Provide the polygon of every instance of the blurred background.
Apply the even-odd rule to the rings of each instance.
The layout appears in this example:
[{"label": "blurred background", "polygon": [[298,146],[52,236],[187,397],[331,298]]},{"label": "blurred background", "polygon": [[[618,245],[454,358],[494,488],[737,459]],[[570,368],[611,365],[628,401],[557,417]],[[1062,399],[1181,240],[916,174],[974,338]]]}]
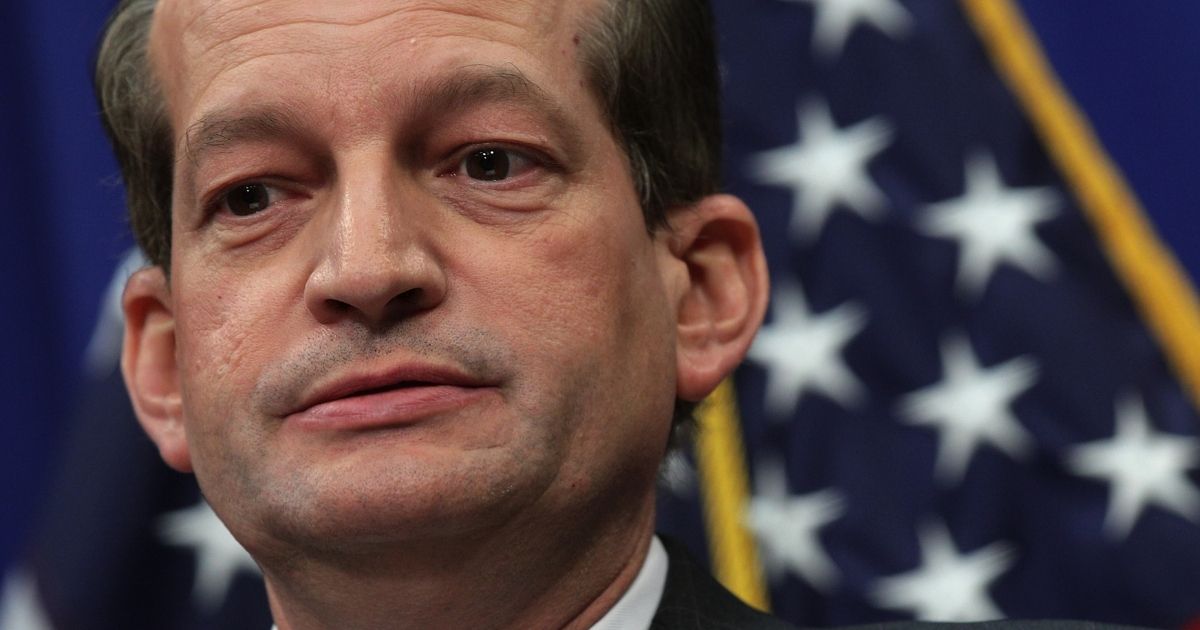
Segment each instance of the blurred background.
[{"label": "blurred background", "polygon": [[[1199,4],[1190,3],[897,0],[715,0],[725,89],[727,188],[750,202],[763,227],[774,287],[767,325],[726,398],[707,407],[697,448],[673,457],[664,469],[660,527],[684,541],[740,594],[796,622],[816,626],[911,618],[965,620],[1005,617],[1066,617],[1174,628],[1200,627],[1200,418],[1200,316],[1194,288],[1200,266],[1200,126]],[[0,2],[0,202],[8,227],[0,231],[0,260],[10,288],[1,309],[0,568],[5,576],[0,628],[261,628],[270,625],[255,569],[199,499],[191,479],[167,471],[133,422],[116,370],[120,323],[114,300],[132,259],[118,172],[102,132],[90,83],[90,63],[111,1]]]}]

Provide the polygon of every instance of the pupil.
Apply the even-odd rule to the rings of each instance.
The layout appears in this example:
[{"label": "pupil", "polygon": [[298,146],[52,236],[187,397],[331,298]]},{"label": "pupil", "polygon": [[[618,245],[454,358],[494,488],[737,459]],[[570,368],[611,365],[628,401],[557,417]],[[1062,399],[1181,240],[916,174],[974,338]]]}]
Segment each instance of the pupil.
[{"label": "pupil", "polygon": [[269,194],[266,186],[259,184],[249,184],[238,187],[231,192],[228,199],[228,205],[232,213],[238,216],[246,216],[260,211],[266,208],[269,203]]},{"label": "pupil", "polygon": [[494,181],[504,179],[508,176],[509,168],[509,159],[506,151],[499,149],[485,149],[474,153],[469,159],[467,165],[467,173],[471,178],[488,181]]}]

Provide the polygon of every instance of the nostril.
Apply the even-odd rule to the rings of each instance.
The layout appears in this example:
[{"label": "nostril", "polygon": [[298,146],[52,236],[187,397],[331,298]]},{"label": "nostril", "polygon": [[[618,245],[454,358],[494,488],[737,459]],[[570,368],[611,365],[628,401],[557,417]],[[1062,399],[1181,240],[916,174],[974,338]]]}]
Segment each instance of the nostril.
[{"label": "nostril", "polygon": [[425,307],[426,292],[420,288],[412,288],[392,297],[389,301],[386,307],[391,313],[399,315],[407,314],[424,309]]},{"label": "nostril", "polygon": [[337,314],[344,314],[354,309],[354,307],[347,303],[336,299],[326,299],[324,302],[326,308],[330,311]]},{"label": "nostril", "polygon": [[393,297],[392,301],[407,304],[417,304],[422,300],[425,292],[420,288],[413,288],[403,292],[398,295]]}]

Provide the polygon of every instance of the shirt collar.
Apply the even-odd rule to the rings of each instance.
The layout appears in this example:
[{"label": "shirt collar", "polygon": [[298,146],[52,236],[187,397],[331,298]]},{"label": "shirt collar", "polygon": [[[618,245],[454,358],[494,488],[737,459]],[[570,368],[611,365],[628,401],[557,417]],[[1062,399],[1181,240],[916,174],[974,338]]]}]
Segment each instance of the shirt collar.
[{"label": "shirt collar", "polygon": [[592,626],[590,630],[648,630],[664,593],[669,562],[667,554],[660,540],[656,536],[652,539],[649,551],[635,580],[612,608]]}]

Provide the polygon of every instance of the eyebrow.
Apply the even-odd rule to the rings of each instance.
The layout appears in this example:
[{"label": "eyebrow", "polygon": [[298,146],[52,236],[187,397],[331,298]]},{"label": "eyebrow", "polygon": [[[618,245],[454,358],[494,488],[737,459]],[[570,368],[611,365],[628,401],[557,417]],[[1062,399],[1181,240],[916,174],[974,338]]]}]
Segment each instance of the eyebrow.
[{"label": "eyebrow", "polygon": [[[417,83],[412,88],[390,96],[388,104],[395,111],[407,111],[402,122],[406,125],[418,127],[450,112],[462,110],[485,103],[497,101],[520,104],[540,116],[561,139],[568,152],[579,146],[582,132],[559,102],[514,66],[500,67],[477,64],[462,67],[448,76],[431,77]],[[246,107],[218,108],[206,113],[186,129],[182,142],[182,151],[193,171],[207,154],[242,143],[273,140],[283,138],[302,142],[313,139],[314,132],[308,120],[296,114],[296,108],[283,102]]]},{"label": "eyebrow", "polygon": [[183,153],[194,166],[208,153],[240,143],[286,137],[303,137],[309,134],[307,127],[289,108],[279,105],[262,105],[245,109],[221,108],[205,114],[199,120],[188,127],[183,139]]},{"label": "eyebrow", "polygon": [[404,122],[414,128],[421,128],[451,112],[466,110],[482,104],[495,103],[515,104],[531,112],[545,123],[568,157],[574,157],[581,149],[584,136],[580,126],[560,101],[528,77],[516,65],[495,66],[484,64],[475,64],[460,67],[452,74],[427,78],[416,83],[412,88],[392,97],[400,101],[391,103],[397,111],[409,111]]},{"label": "eyebrow", "polygon": [[462,67],[452,75],[432,78],[416,85],[406,96],[415,105],[416,119],[471,107],[481,103],[498,101],[520,103],[543,115],[555,127],[574,130],[574,124],[570,122],[565,109],[550,95],[515,66],[499,67],[478,64]]}]

